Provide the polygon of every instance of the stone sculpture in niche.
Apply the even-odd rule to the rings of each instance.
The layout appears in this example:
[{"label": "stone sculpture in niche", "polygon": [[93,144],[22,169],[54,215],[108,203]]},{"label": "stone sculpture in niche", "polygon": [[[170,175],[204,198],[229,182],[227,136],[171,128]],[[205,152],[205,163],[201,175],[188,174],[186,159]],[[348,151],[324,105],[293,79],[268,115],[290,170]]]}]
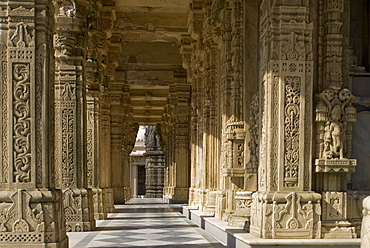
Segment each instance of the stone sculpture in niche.
[{"label": "stone sculpture in niche", "polygon": [[341,122],[342,117],[341,110],[339,105],[335,105],[332,110],[331,115],[331,121],[327,122],[325,127],[324,142],[324,150],[323,157],[329,159],[334,158],[338,158],[343,159],[343,125]]},{"label": "stone sculpture in niche", "polygon": [[356,109],[352,106],[351,102],[354,96],[348,89],[337,90],[339,89],[333,86],[319,94],[319,101],[316,108],[316,121],[320,123],[322,126],[321,130],[322,140],[320,148],[320,158],[325,159],[343,159],[350,156],[350,142],[351,136],[349,132],[351,129],[350,124],[356,121]]},{"label": "stone sculpture in niche", "polygon": [[59,8],[59,12],[58,16],[64,16],[71,17],[75,16],[76,12],[76,4],[75,0],[58,0],[54,5],[55,9],[58,10]]},{"label": "stone sculpture in niche", "polygon": [[358,65],[358,59],[355,53],[354,47],[350,46],[349,49],[349,70],[352,71],[365,71],[365,67]]}]

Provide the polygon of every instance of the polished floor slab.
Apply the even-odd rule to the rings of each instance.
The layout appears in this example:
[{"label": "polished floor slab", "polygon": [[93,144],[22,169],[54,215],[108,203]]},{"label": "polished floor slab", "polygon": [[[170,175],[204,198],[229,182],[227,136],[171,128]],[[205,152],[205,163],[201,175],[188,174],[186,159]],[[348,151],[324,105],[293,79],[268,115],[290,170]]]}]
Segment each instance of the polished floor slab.
[{"label": "polished floor slab", "polygon": [[134,198],[124,205],[115,205],[115,213],[110,213],[107,220],[98,220],[96,230],[90,232],[72,233],[67,233],[70,239],[69,244],[69,248],[104,247],[137,247],[169,248],[173,247],[196,248],[220,248],[225,247],[209,234],[189,220],[185,216],[181,214],[181,205],[173,204],[166,204],[160,199]]}]

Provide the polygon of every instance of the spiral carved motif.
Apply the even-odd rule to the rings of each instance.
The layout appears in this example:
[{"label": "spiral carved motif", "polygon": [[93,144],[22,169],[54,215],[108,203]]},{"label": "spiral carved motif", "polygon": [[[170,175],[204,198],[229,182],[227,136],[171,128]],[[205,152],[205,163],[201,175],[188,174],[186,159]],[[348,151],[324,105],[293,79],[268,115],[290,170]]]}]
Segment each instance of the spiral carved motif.
[{"label": "spiral carved motif", "polygon": [[31,158],[30,135],[30,110],[29,106],[30,102],[30,80],[29,76],[30,72],[29,64],[13,64],[13,82],[14,90],[13,94],[14,122],[14,131],[13,135],[14,149],[14,174],[16,182],[29,182],[30,178]]}]

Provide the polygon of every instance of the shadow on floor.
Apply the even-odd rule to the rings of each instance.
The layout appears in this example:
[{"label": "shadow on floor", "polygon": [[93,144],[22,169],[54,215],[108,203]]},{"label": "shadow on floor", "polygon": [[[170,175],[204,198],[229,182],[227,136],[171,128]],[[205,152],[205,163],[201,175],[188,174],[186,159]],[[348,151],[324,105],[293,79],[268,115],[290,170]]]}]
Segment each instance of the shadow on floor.
[{"label": "shadow on floor", "polygon": [[126,220],[133,219],[131,220],[140,219],[164,219],[168,218],[169,219],[178,218],[182,219],[187,217],[182,215],[180,216],[148,216],[132,217],[108,217],[107,220]]},{"label": "shadow on floor", "polygon": [[195,225],[193,225],[186,223],[183,225],[170,225],[172,226],[166,225],[158,225],[154,223],[152,225],[138,226],[131,226],[133,227],[125,226],[110,226],[100,227],[96,227],[94,231],[104,231],[131,230],[151,229],[165,229],[163,228],[169,229],[184,228],[193,227],[197,228],[198,226],[194,224]]},{"label": "shadow on floor", "polygon": [[181,209],[173,208],[143,208],[129,209],[131,208],[125,209],[117,209],[117,207],[113,213],[156,213],[173,212],[181,212]]}]

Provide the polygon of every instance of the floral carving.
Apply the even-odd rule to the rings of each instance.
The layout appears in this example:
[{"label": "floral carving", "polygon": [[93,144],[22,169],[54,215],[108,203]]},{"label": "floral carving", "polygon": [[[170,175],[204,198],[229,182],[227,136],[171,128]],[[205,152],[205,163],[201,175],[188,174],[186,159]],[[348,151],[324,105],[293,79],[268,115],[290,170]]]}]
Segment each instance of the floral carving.
[{"label": "floral carving", "polygon": [[286,83],[285,87],[286,93],[284,117],[285,119],[285,151],[284,160],[285,164],[284,169],[284,183],[286,187],[293,187],[297,186],[298,182],[299,158],[299,131],[300,109],[300,77],[295,77],[288,76],[286,79]]},{"label": "floral carving", "polygon": [[62,145],[62,184],[65,187],[71,187],[74,183],[75,168],[74,149],[74,142],[73,144],[74,138],[74,111],[71,109],[62,109],[62,123],[61,127],[62,131],[62,135],[61,139]]},{"label": "floral carving", "polygon": [[258,93],[256,93],[253,97],[251,102],[250,111],[250,129],[249,127],[250,137],[251,137],[249,142],[250,156],[250,160],[248,164],[247,165],[247,169],[251,171],[248,172],[256,172],[257,168],[258,168],[259,144],[259,108],[258,99],[259,101]]},{"label": "floral carving", "polygon": [[[7,99],[8,84],[6,83],[2,83],[2,139],[4,140],[8,140],[8,97]],[[8,142],[2,142],[2,182],[7,183],[9,179],[8,177],[9,169],[9,163],[8,146]],[[8,81],[7,72],[8,63],[6,62],[2,62],[2,78],[3,82],[7,82]]]}]

